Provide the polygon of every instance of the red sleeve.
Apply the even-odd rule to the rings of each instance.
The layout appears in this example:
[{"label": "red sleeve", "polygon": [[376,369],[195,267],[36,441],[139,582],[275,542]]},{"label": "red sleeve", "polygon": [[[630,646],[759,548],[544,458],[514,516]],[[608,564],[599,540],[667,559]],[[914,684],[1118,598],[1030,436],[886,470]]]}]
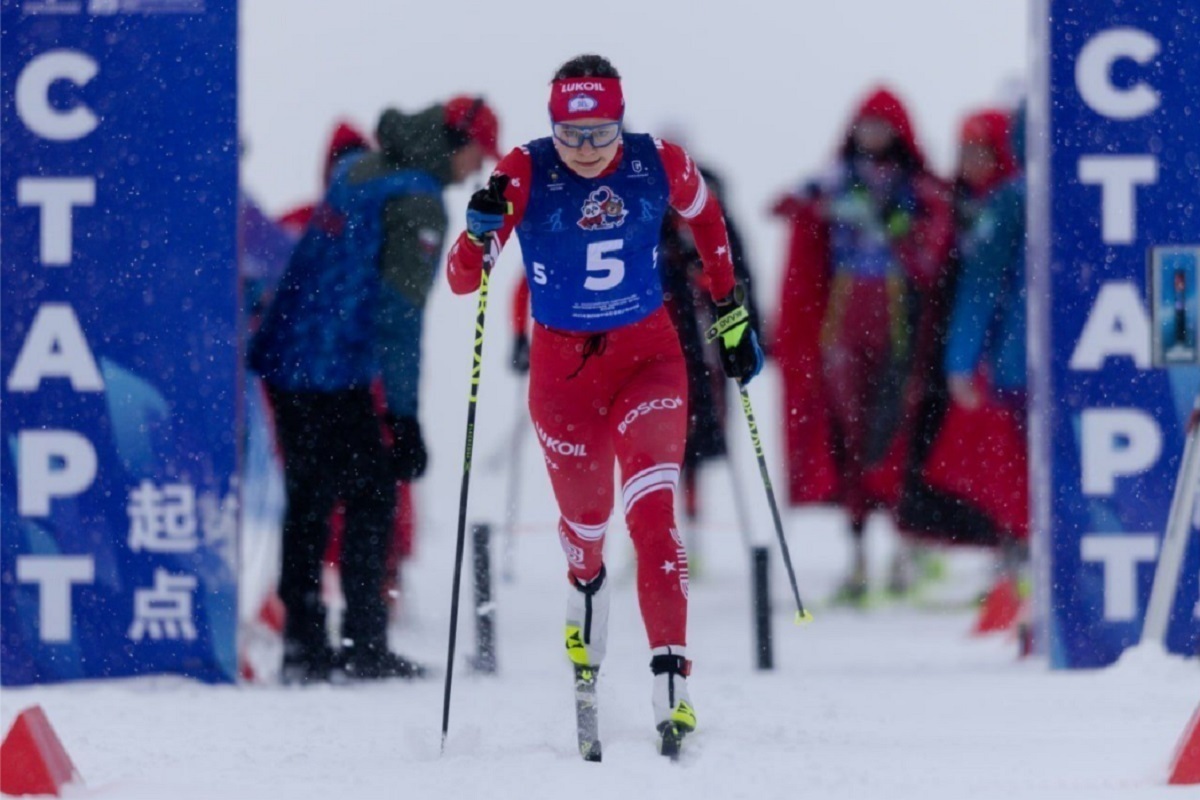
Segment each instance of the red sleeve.
[{"label": "red sleeve", "polygon": [[530,289],[526,275],[522,274],[513,295],[511,308],[513,329],[515,334],[528,334],[530,311]]},{"label": "red sleeve", "polygon": [[791,226],[777,318],[771,349],[785,370],[809,367],[820,360],[819,346],[829,290],[830,264],[828,227],[823,220],[817,202],[789,196],[777,204],[773,212],[789,222]]},{"label": "red sleeve", "polygon": [[732,291],[735,281],[729,239],[723,214],[719,202],[709,190],[694,162],[681,146],[665,141],[656,140],[669,185],[669,203],[688,224],[692,232],[696,248],[701,258],[705,277],[714,300],[724,299]]},{"label": "red sleeve", "polygon": [[278,224],[290,233],[296,236],[301,235],[312,218],[316,204],[310,203],[293,209],[279,217]]},{"label": "red sleeve", "polygon": [[[505,217],[503,227],[496,234],[496,255],[501,250],[523,217],[528,203],[532,164],[528,151],[523,148],[515,148],[496,165],[493,175],[505,175],[509,177],[509,184],[504,197],[512,204],[513,212]],[[483,248],[470,241],[465,230],[458,237],[448,253],[447,262],[447,278],[453,292],[457,294],[465,294],[475,291],[480,285],[483,260]]]},{"label": "red sleeve", "polygon": [[914,221],[911,232],[897,243],[897,252],[901,262],[919,289],[923,291],[933,291],[943,282],[950,263],[950,252],[954,244],[955,232],[954,212],[949,189],[940,180],[924,174],[916,179],[915,186],[921,209]]}]

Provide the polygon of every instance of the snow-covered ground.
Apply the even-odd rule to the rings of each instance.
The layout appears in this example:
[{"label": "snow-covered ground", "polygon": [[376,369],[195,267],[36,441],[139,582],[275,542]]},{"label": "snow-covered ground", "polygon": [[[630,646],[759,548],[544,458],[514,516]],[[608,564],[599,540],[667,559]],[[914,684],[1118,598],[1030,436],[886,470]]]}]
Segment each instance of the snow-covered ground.
[{"label": "snow-covered ground", "polygon": [[[756,540],[772,544],[776,670],[753,670],[749,572],[727,469],[719,465],[704,475],[703,565],[691,588],[692,691],[701,725],[679,765],[654,754],[648,655],[630,577],[630,550],[617,515],[608,555],[615,583],[610,652],[600,686],[604,764],[584,764],[575,752],[570,679],[561,644],[565,565],[556,540],[551,495],[532,436],[523,440],[521,512],[513,583],[496,585],[500,673],[487,678],[457,667],[449,743],[439,756],[442,687],[474,304],[439,287],[429,307],[422,417],[432,454],[431,474],[420,484],[418,557],[406,568],[402,616],[393,633],[397,650],[435,665],[440,677],[422,683],[288,689],[270,685],[210,687],[172,678],[3,690],[0,721],[6,729],[19,709],[40,702],[88,783],[73,796],[88,798],[354,800],[400,797],[558,798],[569,797],[1000,799],[1177,798],[1190,793],[1163,786],[1172,748],[1200,697],[1196,662],[1150,658],[1096,673],[1053,673],[1039,660],[1019,661],[1011,638],[970,638],[971,613],[964,603],[988,582],[986,554],[949,554],[949,577],[926,606],[892,605],[857,614],[823,607],[847,558],[840,517],[822,510],[789,510],[785,521],[802,592],[818,617],[809,627],[791,626],[790,596],[742,420],[732,419],[738,469]],[[456,91],[483,90],[504,114],[506,145],[542,134],[545,83],[556,64],[581,50],[608,52],[628,77],[631,118],[647,129],[671,120],[688,128],[698,153],[723,167],[763,276],[768,309],[782,243],[763,211],[772,195],[823,161],[855,97],[872,79],[889,78],[910,99],[939,166],[949,165],[954,124],[965,108],[987,102],[1024,62],[1025,5],[1017,0],[803,3],[511,3],[273,2],[246,0],[243,15],[243,130],[250,148],[244,172],[247,188],[277,212],[316,193],[320,149],[335,114],[349,114],[368,128],[384,102],[413,108]],[[486,344],[470,519],[502,523],[519,386],[508,372],[505,308],[517,261],[509,252],[498,268]],[[751,389],[773,471],[780,480],[778,382],[770,370]],[[881,582],[895,535],[878,519],[869,531],[876,579]],[[463,614],[458,652],[473,649],[471,617]],[[273,545],[255,528],[246,550],[260,555]],[[459,220],[466,191],[451,194],[451,217]],[[274,654],[257,645],[251,655],[270,667]]]},{"label": "snow-covered ground", "polygon": [[[701,724],[681,762],[674,765],[654,753],[648,657],[629,574],[628,549],[616,533],[611,550],[615,585],[610,652],[600,686],[604,763],[586,765],[575,752],[570,675],[561,647],[563,563],[547,517],[540,513],[518,534],[515,583],[497,583],[500,674],[480,677],[458,664],[447,752],[439,757],[442,681],[290,690],[273,686],[207,687],[172,678],[4,691],[3,724],[22,706],[41,703],[88,783],[80,797],[162,800],[281,797],[296,800],[469,797],[505,798],[622,797],[875,798],[936,800],[1038,798],[1061,800],[1183,798],[1189,793],[1163,785],[1171,751],[1200,695],[1195,662],[1151,660],[1094,673],[1052,673],[1039,661],[1018,661],[1011,638],[970,638],[970,612],[893,606],[865,613],[825,609],[821,603],[845,554],[836,516],[816,512],[791,515],[788,528],[802,589],[816,608],[816,621],[799,629],[790,623],[789,594],[776,558],[773,585],[776,670],[766,673],[753,670],[748,568],[721,491],[713,487],[714,523],[702,530],[706,565],[691,589],[690,645],[696,668],[691,684]],[[397,648],[444,667],[454,526],[425,529],[420,560],[411,568],[405,619],[393,633]],[[943,602],[968,597],[986,575],[986,560],[969,553],[950,558],[951,576],[940,592]],[[474,650],[470,613],[460,629],[460,655]],[[887,529],[878,524],[871,535],[881,557],[891,544]]]}]

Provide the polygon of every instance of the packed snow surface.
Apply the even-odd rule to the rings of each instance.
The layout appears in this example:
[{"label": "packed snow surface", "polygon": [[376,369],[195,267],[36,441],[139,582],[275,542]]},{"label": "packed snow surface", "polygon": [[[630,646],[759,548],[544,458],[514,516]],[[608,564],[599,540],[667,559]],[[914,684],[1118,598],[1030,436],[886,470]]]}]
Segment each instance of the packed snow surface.
[{"label": "packed snow surface", "polygon": [[[211,687],[171,677],[3,690],[0,723],[35,702],[43,706],[87,783],[72,796],[88,798],[354,800],[370,798],[795,798],[1140,800],[1189,796],[1164,784],[1170,754],[1200,696],[1197,663],[1150,655],[1098,672],[1051,672],[1040,659],[1018,660],[1012,638],[972,638],[970,599],[989,583],[988,555],[967,550],[946,554],[949,576],[917,602],[881,605],[863,613],[824,605],[848,560],[842,519],[832,510],[786,511],[785,524],[802,592],[817,620],[798,628],[762,489],[741,418],[731,416],[735,467],[751,520],[739,525],[728,465],[715,464],[702,475],[704,516],[693,532],[699,563],[691,584],[690,654],[696,666],[690,683],[701,726],[676,765],[656,755],[651,715],[649,655],[635,600],[631,550],[618,513],[609,534],[608,559],[614,586],[610,647],[600,686],[604,763],[584,764],[575,750],[571,680],[561,641],[566,582],[549,485],[528,426],[512,441],[523,389],[508,369],[507,298],[520,261],[509,251],[498,265],[486,339],[470,517],[502,531],[510,471],[521,475],[512,583],[496,582],[499,674],[475,675],[463,661],[474,650],[469,581],[464,587],[450,736],[439,753],[447,626],[475,302],[438,287],[427,311],[422,418],[432,455],[431,472],[418,488],[420,535],[416,559],[407,565],[393,645],[435,667],[437,676],[424,682],[287,689],[269,683]],[[886,78],[912,103],[918,129],[941,169],[950,166],[956,122],[964,110],[994,101],[1025,62],[1024,2],[651,3],[616,0],[600,4],[513,3],[275,2],[247,0],[242,18],[242,104],[246,187],[276,213],[317,193],[322,147],[335,116],[347,115],[368,129],[385,103],[412,109],[460,91],[483,91],[502,114],[505,146],[545,134],[544,97],[552,69],[578,51],[606,52],[626,75],[630,120],[643,130],[672,123],[700,158],[724,171],[761,280],[760,301],[773,314],[781,229],[764,215],[770,198],[825,161],[853,103],[869,83]],[[744,537],[771,545],[775,670],[754,669],[749,564]],[[780,483],[778,380],[770,368],[751,388],[772,470]],[[879,518],[868,531],[875,582],[881,586],[895,533]],[[247,569],[270,563],[275,543],[270,526],[246,526]],[[247,652],[268,678],[279,652],[255,637]],[[469,186],[450,193],[450,218],[459,220]],[[498,573],[505,561],[502,535],[492,549]]]}]

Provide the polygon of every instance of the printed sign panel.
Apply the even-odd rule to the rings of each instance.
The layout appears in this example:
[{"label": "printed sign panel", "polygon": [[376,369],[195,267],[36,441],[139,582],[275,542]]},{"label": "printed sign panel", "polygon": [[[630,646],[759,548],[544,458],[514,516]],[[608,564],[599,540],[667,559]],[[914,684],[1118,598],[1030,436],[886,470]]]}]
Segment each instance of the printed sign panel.
[{"label": "printed sign panel", "polygon": [[1200,275],[1197,268],[1200,263],[1200,247],[1156,247],[1151,250],[1149,265],[1150,307],[1152,315],[1153,351],[1153,363],[1159,367],[1196,365],[1200,353],[1196,340],[1198,313],[1197,279]]},{"label": "printed sign panel", "polygon": [[240,387],[236,246],[237,238],[236,5],[230,0],[4,0],[2,10],[2,237],[2,554],[0,562],[0,675],[5,685],[175,672],[209,681],[234,680],[236,670],[237,439]]},{"label": "printed sign panel", "polygon": [[[1038,599],[1051,663],[1060,667],[1095,667],[1115,662],[1124,648],[1138,641],[1184,444],[1184,426],[1200,384],[1196,367],[1155,368],[1152,343],[1158,337],[1168,363],[1195,364],[1196,276],[1192,245],[1200,240],[1200,164],[1197,160],[1200,122],[1200,0],[1045,0],[1035,12],[1040,68],[1030,106],[1030,302],[1031,436]],[[1192,531],[1166,643],[1173,652],[1195,654],[1200,640],[1200,544]],[[1156,259],[1163,274],[1152,281],[1171,310],[1161,329],[1154,330],[1154,285],[1147,285],[1147,262]],[[1176,314],[1176,286],[1184,303]]]}]

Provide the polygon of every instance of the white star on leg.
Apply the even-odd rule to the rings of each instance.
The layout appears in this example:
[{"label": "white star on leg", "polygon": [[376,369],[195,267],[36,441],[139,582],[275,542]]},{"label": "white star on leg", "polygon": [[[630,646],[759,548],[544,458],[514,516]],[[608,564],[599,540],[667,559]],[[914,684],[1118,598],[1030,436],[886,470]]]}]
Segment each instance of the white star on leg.
[{"label": "white star on leg", "polygon": [[662,568],[665,574],[669,574],[675,571],[676,567],[675,563],[668,560],[663,563]]}]

